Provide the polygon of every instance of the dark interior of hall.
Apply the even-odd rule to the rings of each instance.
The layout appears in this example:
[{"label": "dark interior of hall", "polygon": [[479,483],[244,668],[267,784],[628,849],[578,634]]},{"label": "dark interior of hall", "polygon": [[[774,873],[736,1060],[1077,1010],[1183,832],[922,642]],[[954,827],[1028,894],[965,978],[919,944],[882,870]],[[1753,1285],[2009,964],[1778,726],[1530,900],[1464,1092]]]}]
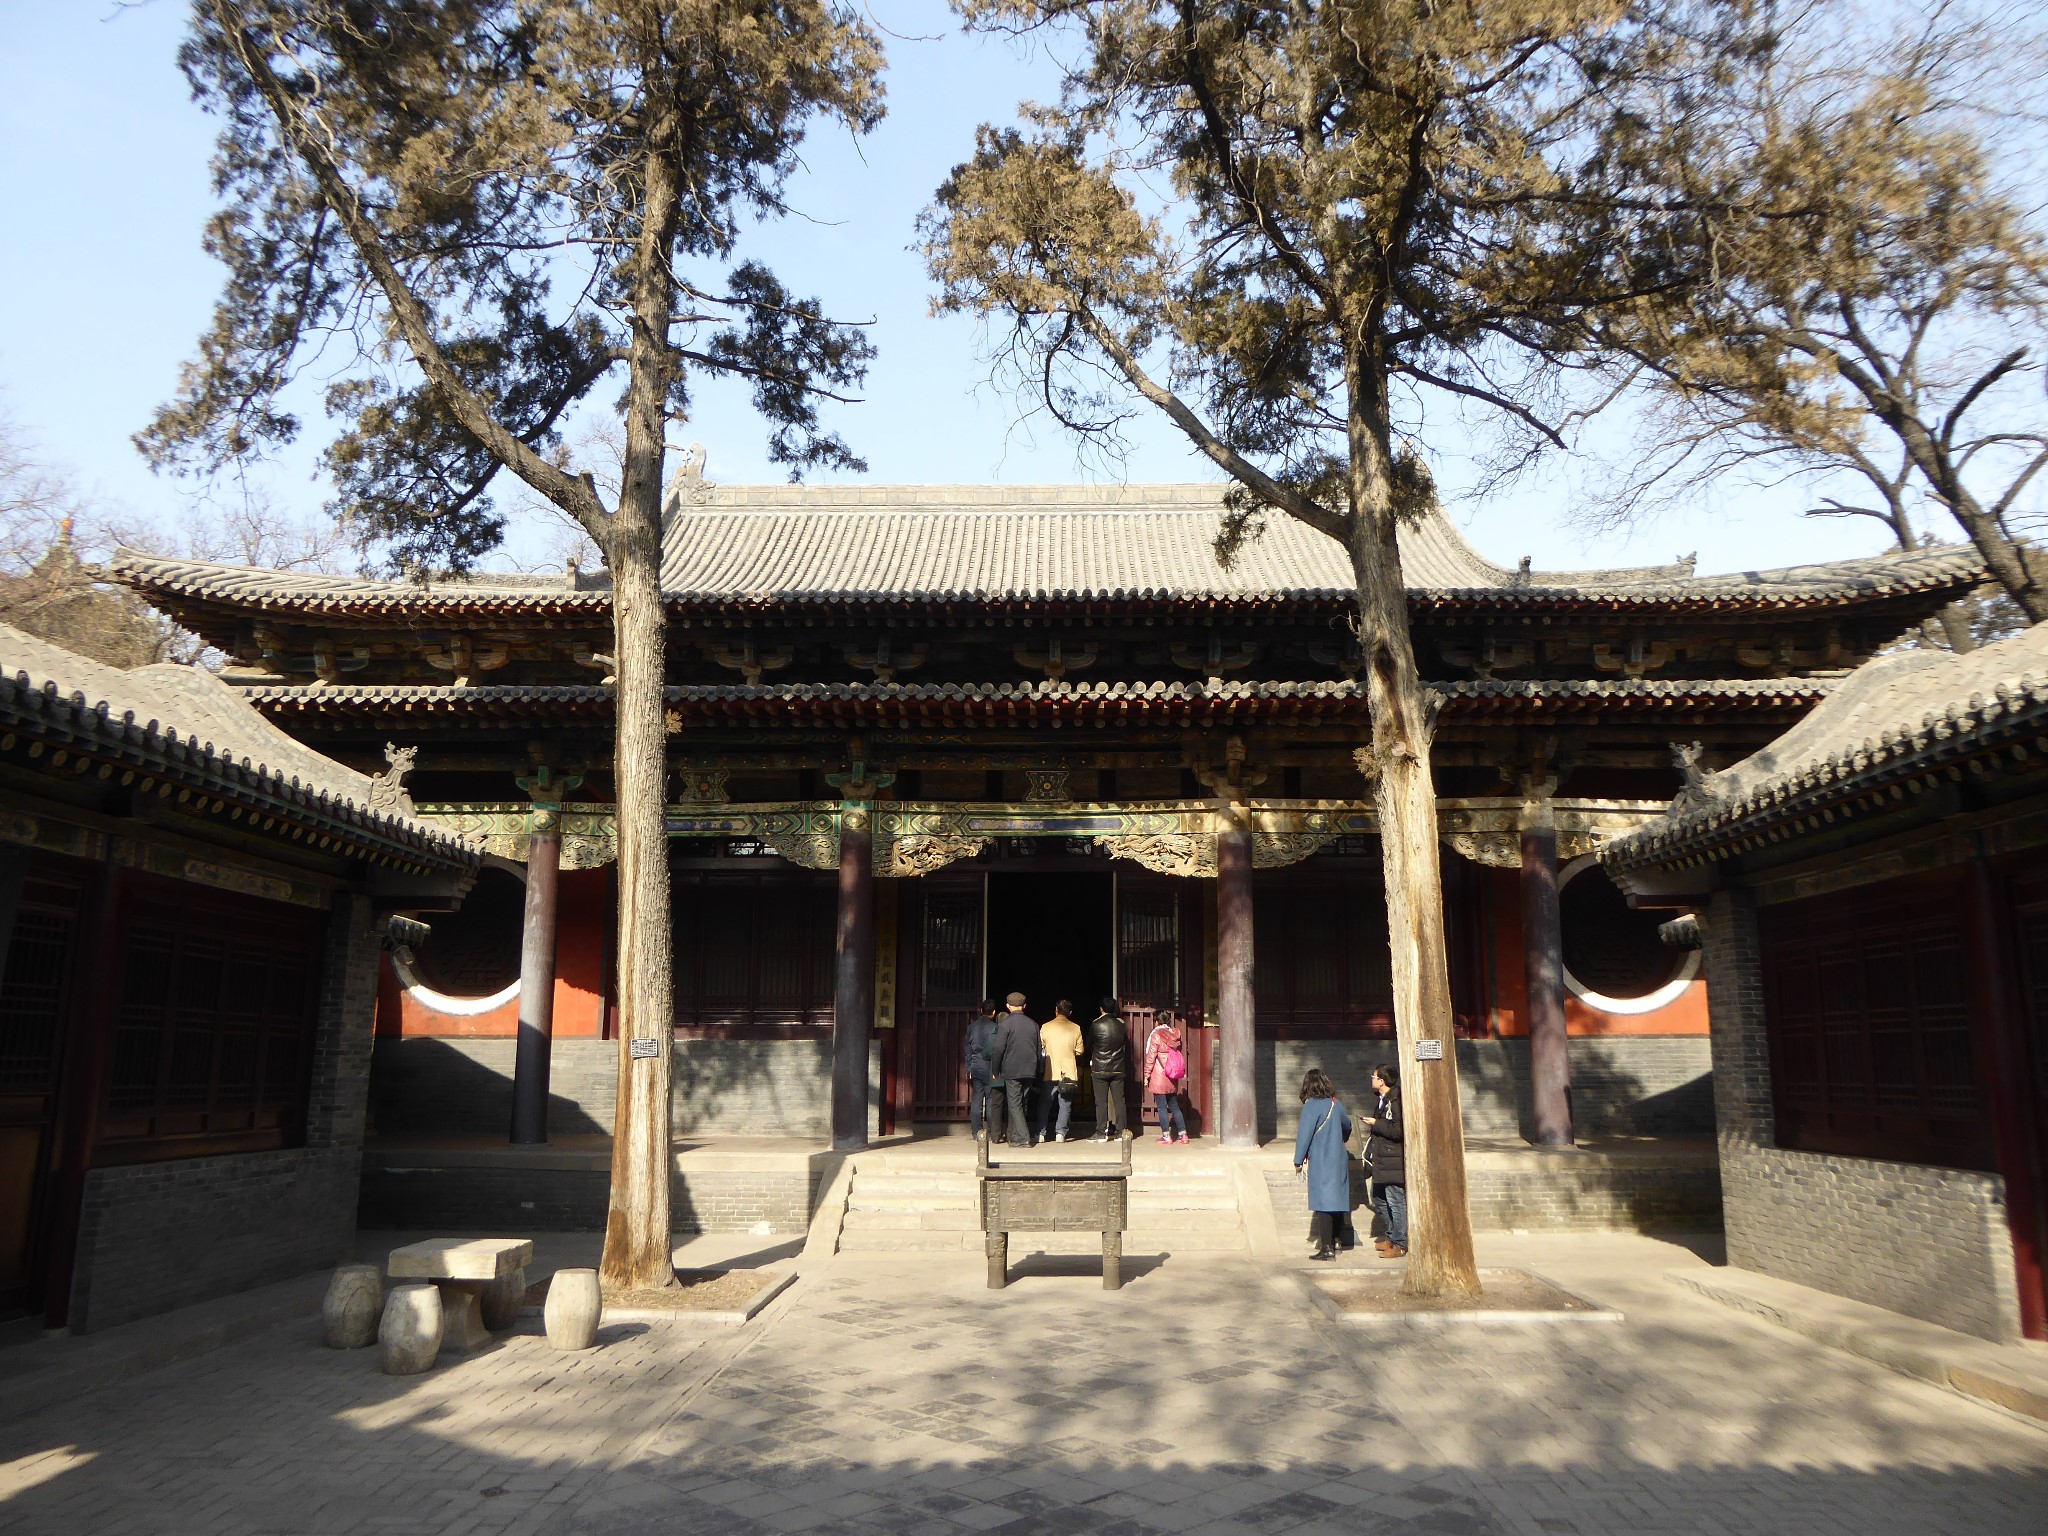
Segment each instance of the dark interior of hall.
[{"label": "dark interior of hall", "polygon": [[991,873],[988,881],[987,986],[996,1001],[1014,989],[1028,996],[1027,1012],[1041,1022],[1051,1017],[1058,999],[1071,999],[1078,1023],[1094,1016],[1099,999],[1111,993],[1113,978],[1113,875],[1106,871]]}]

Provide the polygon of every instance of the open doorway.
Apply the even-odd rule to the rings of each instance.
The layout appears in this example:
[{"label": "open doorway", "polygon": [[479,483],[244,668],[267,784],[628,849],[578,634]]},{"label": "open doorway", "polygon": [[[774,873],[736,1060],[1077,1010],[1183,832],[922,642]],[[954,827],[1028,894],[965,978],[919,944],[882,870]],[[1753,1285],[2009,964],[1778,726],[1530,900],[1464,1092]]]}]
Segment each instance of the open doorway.
[{"label": "open doorway", "polygon": [[993,872],[989,875],[986,978],[989,993],[999,1001],[1012,990],[1026,994],[1029,1015],[1041,1021],[1050,1018],[1059,999],[1071,999],[1078,1023],[1094,1017],[1100,998],[1110,995],[1114,981],[1113,878],[1108,871],[1071,872]]}]

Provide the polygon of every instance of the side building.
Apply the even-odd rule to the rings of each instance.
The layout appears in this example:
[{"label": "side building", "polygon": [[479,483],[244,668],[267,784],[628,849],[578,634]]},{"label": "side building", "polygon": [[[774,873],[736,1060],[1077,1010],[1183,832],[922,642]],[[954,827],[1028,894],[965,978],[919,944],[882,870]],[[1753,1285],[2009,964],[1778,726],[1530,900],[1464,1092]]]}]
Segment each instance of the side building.
[{"label": "side building", "polygon": [[[1269,1134],[1303,1068],[1320,1063],[1354,1096],[1392,1045],[1386,925],[1371,791],[1353,759],[1368,730],[1349,634],[1350,583],[1342,551],[1325,537],[1278,519],[1225,567],[1215,557],[1220,487],[726,487],[686,474],[671,488],[665,532],[676,1056],[674,1126],[685,1137],[772,1133],[859,1142],[872,1133],[965,1118],[961,1035],[977,998],[1020,989],[1039,1007],[1117,996],[1136,1039],[1161,1009],[1193,1019],[1191,1095],[1200,1132]],[[1443,700],[1435,752],[1460,1047],[1474,1135],[1517,1139],[1530,1123],[1530,1030],[1569,1034],[1575,1122],[1583,1132],[1710,1133],[1706,1008],[1695,955],[1665,946],[1590,857],[1598,841],[1660,814],[1679,785],[1670,743],[1698,742],[1709,766],[1738,761],[1803,717],[1841,677],[1981,579],[1973,556],[1939,549],[1803,569],[1699,578],[1689,566],[1548,573],[1483,560],[1442,517],[1402,531],[1419,662]],[[363,770],[399,756],[423,816],[478,840],[520,875],[488,869],[459,915],[388,967],[378,1020],[376,1131],[385,1138],[505,1134],[512,1115],[515,1001],[522,948],[553,956],[550,1133],[606,1133],[612,1083],[610,587],[602,571],[408,584],[255,571],[124,554],[114,569],[133,589],[229,654],[229,678],[281,729]],[[1254,956],[1254,1008],[1237,1017],[1218,998],[1217,954]],[[834,1066],[868,1085],[866,1116],[832,1124]],[[835,984],[835,933],[862,959]],[[1256,1070],[1234,1086],[1220,1063],[1250,1058]]]},{"label": "side building", "polygon": [[354,1230],[381,941],[394,914],[451,908],[475,876],[480,857],[450,831],[405,814],[383,785],[306,749],[253,712],[241,692],[192,667],[161,665],[119,672],[0,625],[0,1314],[87,1332],[333,1263],[345,1256]]},{"label": "side building", "polygon": [[1704,947],[1728,1254],[1732,1263],[1992,1339],[2047,1338],[2048,1148],[2048,625],[1968,654],[1905,650],[1865,665],[1796,729],[1744,762],[1691,783],[1668,815],[1603,848],[1600,858],[1646,915],[1654,907],[1686,909]]}]

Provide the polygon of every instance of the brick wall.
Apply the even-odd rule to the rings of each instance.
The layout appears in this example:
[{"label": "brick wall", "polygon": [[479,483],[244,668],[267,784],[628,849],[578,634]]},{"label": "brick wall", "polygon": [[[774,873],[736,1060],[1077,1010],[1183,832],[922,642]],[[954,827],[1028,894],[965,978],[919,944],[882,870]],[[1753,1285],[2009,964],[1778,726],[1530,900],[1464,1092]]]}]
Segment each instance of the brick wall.
[{"label": "brick wall", "polygon": [[379,947],[368,899],[343,894],[331,913],[313,1060],[305,1147],[278,1151],[224,1155],[92,1170],[87,1176],[70,1315],[74,1332],[97,1330],[334,1263],[346,1255],[355,1220]]},{"label": "brick wall", "polygon": [[[604,1167],[512,1166],[454,1166],[373,1154],[362,1168],[358,1225],[369,1230],[431,1229],[452,1232],[603,1231],[607,1214],[609,1175]],[[792,1235],[805,1233],[821,1186],[816,1168],[807,1170],[713,1171],[678,1170],[671,1182],[672,1226],[677,1232],[765,1231]]]},{"label": "brick wall", "polygon": [[[1686,1147],[1663,1155],[1610,1159],[1597,1154],[1479,1153],[1468,1158],[1467,1187],[1475,1231],[1712,1231],[1720,1225],[1720,1180],[1710,1151],[1703,1146],[1698,1152]],[[1305,1233],[1309,1216],[1304,1185],[1288,1172],[1268,1173],[1268,1183],[1283,1236],[1299,1227]],[[1354,1203],[1364,1220],[1367,1192],[1363,1168],[1353,1164]]]},{"label": "brick wall", "polygon": [[[830,1135],[830,1040],[819,1037],[790,1040],[679,1040],[674,1046],[672,1124],[678,1136],[764,1135],[824,1139]],[[508,1038],[385,1038],[377,1041],[370,1082],[375,1133],[382,1138],[507,1133],[516,1042]],[[609,1134],[615,1107],[616,1041],[558,1038],[553,1044],[550,1075],[550,1134]],[[879,1039],[870,1046],[870,1134],[878,1133],[881,1051]]]},{"label": "brick wall", "polygon": [[[1576,1037],[1569,1041],[1575,1123],[1581,1134],[1712,1135],[1714,1128],[1709,1041],[1699,1036]],[[1347,1106],[1361,1108],[1370,1102],[1370,1074],[1376,1064],[1393,1058],[1393,1041],[1260,1041],[1258,1052],[1261,1133],[1268,1136],[1294,1128],[1301,1077],[1309,1068],[1319,1066],[1329,1074]],[[1468,1136],[1513,1139],[1528,1134],[1528,1044],[1524,1039],[1457,1042],[1463,1122]]]},{"label": "brick wall", "polygon": [[1751,892],[1722,891],[1703,914],[1725,1227],[1730,1263],[2001,1342],[2019,1338],[2017,1299],[2002,1180],[1996,1175],[1781,1149],[1775,1143],[1758,940],[1758,914]]}]

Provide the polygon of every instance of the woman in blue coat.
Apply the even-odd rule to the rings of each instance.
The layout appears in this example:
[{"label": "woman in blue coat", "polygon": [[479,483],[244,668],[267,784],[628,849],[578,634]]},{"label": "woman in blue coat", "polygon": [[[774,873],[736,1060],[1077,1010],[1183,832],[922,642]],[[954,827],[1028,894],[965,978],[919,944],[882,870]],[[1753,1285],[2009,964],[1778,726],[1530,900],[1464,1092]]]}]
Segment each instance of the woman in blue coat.
[{"label": "woman in blue coat", "polygon": [[1353,1208],[1346,1144],[1353,1125],[1326,1073],[1314,1068],[1305,1075],[1301,1089],[1302,1108],[1293,1163],[1298,1174],[1306,1164],[1308,1201],[1314,1221],[1315,1260],[1329,1260],[1334,1257],[1336,1236]]}]

